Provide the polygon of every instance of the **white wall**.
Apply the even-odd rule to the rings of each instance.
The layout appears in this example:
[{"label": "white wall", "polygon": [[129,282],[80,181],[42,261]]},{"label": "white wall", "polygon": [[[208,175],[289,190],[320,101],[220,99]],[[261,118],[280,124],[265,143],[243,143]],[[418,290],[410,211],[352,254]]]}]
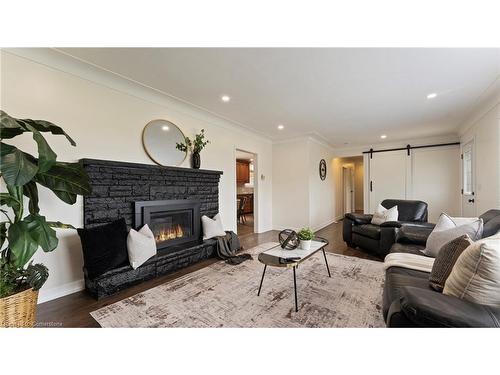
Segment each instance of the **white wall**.
[{"label": "white wall", "polygon": [[[236,217],[235,148],[257,153],[257,169],[259,176],[263,174],[265,179],[257,178],[258,190],[257,224],[259,233],[272,229],[272,143],[268,140],[209,113],[102,71],[94,71],[87,66],[74,65],[74,61],[51,50],[39,50],[32,53],[26,52],[29,57],[43,62],[39,63],[6,51],[1,51],[1,108],[14,117],[44,119],[62,126],[77,142],[77,148],[72,148],[62,136],[47,136],[49,142],[58,155],[60,160],[75,161],[81,158],[90,158],[116,160],[153,164],[144,151],[141,142],[141,132],[146,123],[153,119],[160,118],[170,120],[181,128],[186,135],[191,136],[202,128],[206,130],[207,137],[211,142],[202,153],[202,168],[220,170],[224,173],[221,178],[219,205],[226,229],[235,229]],[[60,244],[53,253],[38,252],[34,260],[49,266],[50,277],[41,291],[40,302],[82,289],[82,258],[79,238],[74,230],[59,231]],[[51,192],[40,188],[40,211],[50,220],[59,220],[79,227],[83,226],[82,199],[73,206],[66,205],[53,196]],[[30,152],[35,152],[34,141],[26,135],[16,140],[15,144]],[[188,166],[188,159],[183,166]]]},{"label": "white wall", "polygon": [[[333,182],[334,180],[332,171],[330,167],[333,154],[331,148],[313,139],[311,137],[308,141],[308,148],[309,164],[308,168],[309,174],[309,226],[314,230],[320,229],[332,223],[335,218],[334,195]],[[319,174],[319,164],[321,159],[325,159],[327,166],[327,174],[325,180],[321,180]]]},{"label": "white wall", "polygon": [[308,144],[307,139],[298,139],[293,141],[277,143],[273,145],[272,161],[273,179],[273,228],[279,230],[290,228],[295,229],[309,225],[309,171]]},{"label": "white wall", "polygon": [[493,208],[500,208],[500,100],[498,91],[494,94],[493,101],[490,101],[475,114],[466,124],[460,138],[462,145],[474,139],[474,168],[475,214],[480,215],[486,211]]},{"label": "white wall", "polygon": [[[304,227],[309,227],[316,231],[334,222],[334,208],[333,173],[330,167],[333,152],[330,147],[311,137],[304,137],[297,139],[275,143],[273,147],[273,228],[279,231],[286,228],[297,229]],[[325,180],[321,180],[319,176],[319,163],[321,159],[325,159],[327,166],[327,176]]]}]

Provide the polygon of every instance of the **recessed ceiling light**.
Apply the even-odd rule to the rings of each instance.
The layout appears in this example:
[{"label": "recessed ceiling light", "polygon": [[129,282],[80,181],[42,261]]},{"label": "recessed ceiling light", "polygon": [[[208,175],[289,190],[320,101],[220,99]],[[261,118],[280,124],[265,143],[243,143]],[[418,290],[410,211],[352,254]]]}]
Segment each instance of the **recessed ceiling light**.
[{"label": "recessed ceiling light", "polygon": [[276,127],[280,130],[283,130],[284,129],[284,125],[280,125],[282,124],[278,125],[278,127]]},{"label": "recessed ceiling light", "polygon": [[224,102],[228,102],[230,101],[230,97],[226,95],[223,95],[221,98],[222,101]]},{"label": "recessed ceiling light", "polygon": [[164,131],[168,131],[170,129],[168,125],[167,127],[166,125],[162,127],[163,132]]},{"label": "recessed ceiling light", "polygon": [[381,135],[380,138],[382,139],[386,139],[387,137],[387,135],[383,134],[385,135]]},{"label": "recessed ceiling light", "polygon": [[427,99],[432,99],[436,97],[437,97],[437,93],[431,93],[427,95]]},{"label": "recessed ceiling light", "polygon": [[251,157],[250,162],[253,162],[253,159]]}]

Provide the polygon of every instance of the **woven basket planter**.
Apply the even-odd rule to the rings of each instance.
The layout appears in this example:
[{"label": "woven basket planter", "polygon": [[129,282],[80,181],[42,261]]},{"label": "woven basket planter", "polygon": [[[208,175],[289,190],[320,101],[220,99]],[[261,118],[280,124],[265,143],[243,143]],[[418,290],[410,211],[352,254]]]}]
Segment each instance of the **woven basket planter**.
[{"label": "woven basket planter", "polygon": [[38,291],[33,291],[32,288],[19,293],[0,299],[0,327],[27,327],[25,328],[34,327],[36,320],[36,310],[38,295]]}]

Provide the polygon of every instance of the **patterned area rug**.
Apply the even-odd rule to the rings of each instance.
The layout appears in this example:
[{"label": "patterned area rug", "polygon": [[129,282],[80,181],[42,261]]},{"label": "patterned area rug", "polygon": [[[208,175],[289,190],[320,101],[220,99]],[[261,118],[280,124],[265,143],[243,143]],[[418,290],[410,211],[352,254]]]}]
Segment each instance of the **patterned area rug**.
[{"label": "patterned area rug", "polygon": [[275,243],[266,243],[246,251],[255,258],[236,266],[228,265],[221,261],[202,269],[95,311],[90,314],[103,327],[385,327],[381,310],[384,274],[383,263],[329,253],[327,255],[332,277],[328,276],[322,253],[318,253],[302,263],[297,269],[297,280],[299,311],[294,310],[293,274],[291,269],[268,267],[260,296],[256,295],[264,266],[257,259],[257,254],[272,247]]}]

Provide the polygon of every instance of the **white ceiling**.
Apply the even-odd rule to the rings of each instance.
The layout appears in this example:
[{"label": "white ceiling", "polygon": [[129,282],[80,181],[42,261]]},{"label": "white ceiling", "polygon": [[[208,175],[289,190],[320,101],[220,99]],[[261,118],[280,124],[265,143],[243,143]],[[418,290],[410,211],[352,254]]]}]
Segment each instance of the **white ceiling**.
[{"label": "white ceiling", "polygon": [[[447,49],[325,48],[321,49],[307,48],[119,48],[65,48],[61,51],[201,107],[250,128],[275,140],[279,140],[309,134],[316,134],[335,146],[379,143],[381,134],[387,134],[387,142],[414,138],[453,134],[477,103],[478,99],[500,74],[500,49]],[[224,93],[232,97],[229,103],[223,103],[220,98]],[[426,95],[433,92],[439,93],[435,99],[427,100]],[[281,131],[277,129],[277,124],[283,124],[286,128]]]}]

